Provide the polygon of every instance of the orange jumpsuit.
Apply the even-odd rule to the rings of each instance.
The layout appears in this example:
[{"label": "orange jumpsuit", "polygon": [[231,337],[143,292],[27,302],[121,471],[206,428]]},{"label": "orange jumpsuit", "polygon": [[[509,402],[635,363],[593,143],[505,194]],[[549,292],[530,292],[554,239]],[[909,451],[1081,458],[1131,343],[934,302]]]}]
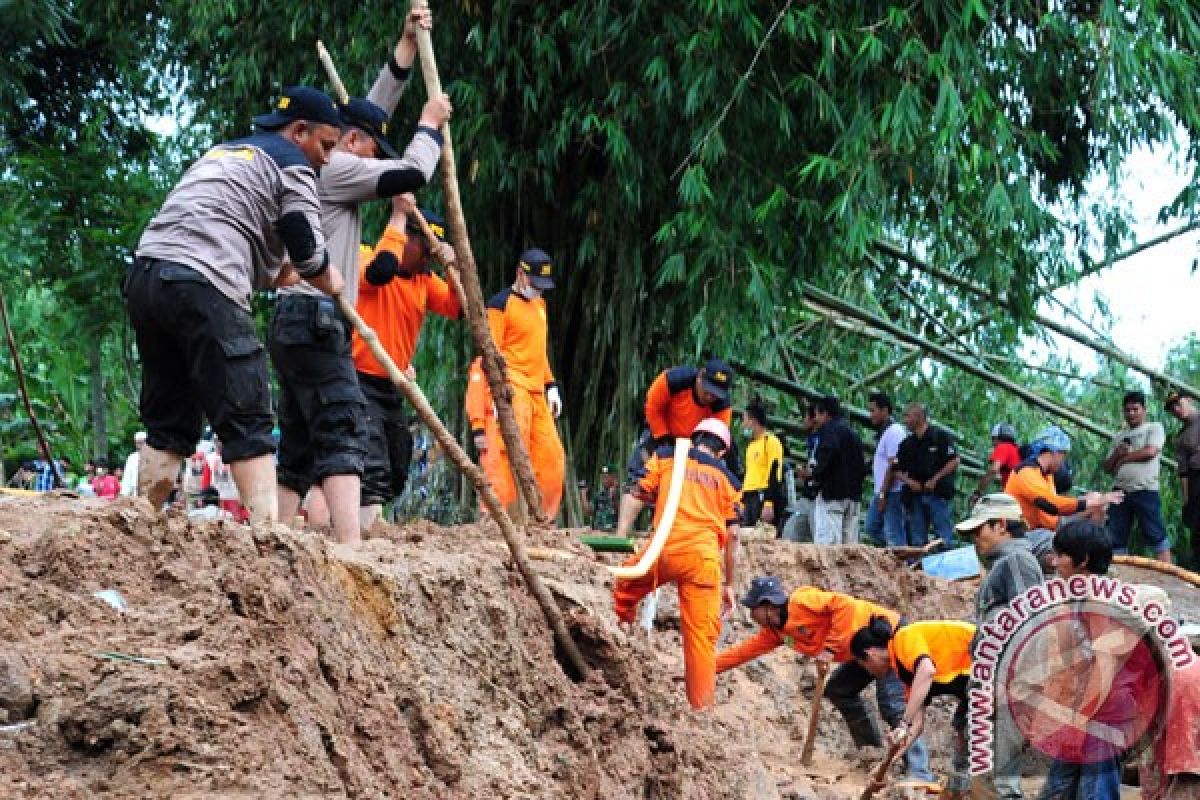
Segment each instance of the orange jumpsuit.
[{"label": "orange jumpsuit", "polygon": [[548,326],[544,299],[527,300],[509,288],[495,295],[487,304],[488,323],[494,340],[506,363],[508,380],[513,393],[512,404],[516,421],[530,458],[532,468],[543,499],[543,510],[549,519],[556,518],[562,497],[565,468],[565,455],[546,397],[546,390],[556,385],[548,357]]},{"label": "orange jumpsuit", "polygon": [[677,367],[663,371],[653,382],[647,392],[644,408],[645,419],[652,438],[658,440],[690,437],[697,424],[706,418],[714,417],[722,421],[728,426],[732,427],[732,407],[727,403],[719,400],[713,407],[703,406],[696,403],[693,389],[698,371],[695,367]]},{"label": "orange jumpsuit", "polygon": [[480,457],[480,464],[502,506],[510,506],[516,499],[515,486],[501,435],[493,411],[492,395],[481,362],[481,357],[477,357],[470,365],[465,400],[465,408],[473,435],[484,434],[487,449]]},{"label": "orange jumpsuit", "polygon": [[[634,622],[639,600],[662,584],[674,582],[678,588],[687,698],[693,708],[703,708],[714,703],[716,675],[716,644],[720,629],[722,553],[729,527],[736,525],[739,515],[740,482],[720,460],[693,447],[689,453],[685,480],[675,520],[659,558],[647,575],[637,579],[617,579],[613,588],[615,612],[619,619],[630,624]],[[655,527],[664,512],[666,494],[669,488],[674,462],[673,447],[661,447],[646,463],[645,472],[632,493],[642,501],[655,504]],[[640,552],[624,563],[634,565],[640,558]]]},{"label": "orange jumpsuit", "polygon": [[789,595],[786,620],[780,630],[764,626],[753,636],[719,653],[716,662],[716,671],[720,673],[763,655],[786,643],[798,652],[810,656],[815,656],[824,650],[830,650],[836,663],[842,663],[854,660],[850,648],[850,641],[859,629],[869,624],[872,616],[883,616],[893,627],[898,624],[899,616],[896,612],[876,604],[848,595],[806,586],[795,590]]}]

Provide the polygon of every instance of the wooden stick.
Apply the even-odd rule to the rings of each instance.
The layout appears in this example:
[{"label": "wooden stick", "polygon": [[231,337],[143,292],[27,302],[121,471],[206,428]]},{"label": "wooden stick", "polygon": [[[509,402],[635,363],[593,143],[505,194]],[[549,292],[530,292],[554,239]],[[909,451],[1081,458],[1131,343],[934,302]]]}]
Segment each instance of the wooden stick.
[{"label": "wooden stick", "polygon": [[892,745],[884,759],[878,766],[871,776],[871,780],[860,796],[860,800],[870,800],[879,789],[873,787],[877,785],[881,788],[886,782],[890,769],[904,748],[904,742]]},{"label": "wooden stick", "polygon": [[[441,166],[449,230],[460,264],[459,270],[467,300],[466,317],[478,349],[496,407],[499,426],[518,487],[534,520],[541,525],[549,524],[542,506],[541,493],[534,476],[530,460],[511,407],[511,390],[506,379],[504,362],[492,339],[487,323],[482,291],[465,221],[459,188],[450,126],[447,122],[442,129],[443,141]],[[423,77],[429,97],[439,97],[443,92],[429,31],[418,25],[416,32]],[[412,6],[416,9],[428,8],[427,0],[413,0]]]},{"label": "wooden stick", "polygon": [[1200,588],[1200,574],[1194,573],[1175,564],[1170,564],[1149,558],[1124,554],[1114,554],[1112,558],[1114,564],[1131,566],[1146,569],[1175,577],[1196,587]]},{"label": "wooden stick", "polygon": [[19,392],[42,454],[47,460],[50,466],[55,488],[60,488],[64,486],[64,481],[45,436],[33,409],[28,390],[22,363],[10,323],[2,290],[0,290],[0,312],[5,332],[7,343],[13,359],[14,370],[17,376]]},{"label": "wooden stick", "polygon": [[801,765],[806,766],[811,765],[821,704],[828,674],[828,665],[822,661],[817,661],[818,676],[813,698],[807,733],[801,756]]},{"label": "wooden stick", "polygon": [[337,301],[342,312],[367,344],[373,355],[399,390],[404,394],[421,419],[429,428],[451,461],[474,485],[489,513],[499,526],[518,569],[547,620],[559,645],[581,680],[589,673],[586,662],[569,634],[558,607],[532,566],[523,538],[518,532],[481,469],[471,461],[458,442],[441,421],[418,385],[406,377],[387,353],[374,330],[370,328],[344,297],[338,294]]}]

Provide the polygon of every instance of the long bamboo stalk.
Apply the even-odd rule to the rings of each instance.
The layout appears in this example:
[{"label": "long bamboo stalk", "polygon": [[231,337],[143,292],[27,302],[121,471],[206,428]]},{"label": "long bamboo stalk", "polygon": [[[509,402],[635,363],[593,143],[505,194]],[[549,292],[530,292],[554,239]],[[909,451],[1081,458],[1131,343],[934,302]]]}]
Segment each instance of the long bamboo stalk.
[{"label": "long bamboo stalk", "polygon": [[932,355],[945,362],[979,378],[1002,388],[1041,409],[1097,435],[1110,439],[1115,436],[1115,432],[1100,425],[1073,410],[1060,405],[1006,378],[976,364],[955,352],[910,332],[889,321],[837,298],[809,284],[804,284],[803,293],[818,303],[877,328],[887,331],[902,341],[925,349]]},{"label": "long bamboo stalk", "polygon": [[[1039,313],[1035,313],[1034,320],[1040,325],[1147,376],[1160,383],[1177,388],[1200,398],[1200,390],[1176,376],[1172,376],[1155,369],[1113,346],[1103,342]],[[1008,299],[1004,293],[997,294],[977,286],[945,270],[928,263],[891,244],[880,242],[876,246],[879,250],[908,264],[938,280],[998,305],[1008,305]]]},{"label": "long bamboo stalk", "polygon": [[7,312],[6,303],[2,290],[0,290],[0,316],[2,320],[8,346],[13,359],[14,369],[18,382],[18,388],[27,414],[43,457],[49,462],[55,487],[59,488],[64,485],[64,481],[44,433],[33,409],[26,382],[23,366]]},{"label": "long bamboo stalk", "polygon": [[[500,430],[518,487],[527,504],[532,518],[541,525],[549,524],[542,507],[541,493],[535,480],[529,456],[518,428],[511,404],[511,392],[505,373],[504,362],[492,338],[487,324],[482,291],[463,211],[450,125],[445,123],[442,130],[441,170],[449,229],[459,262],[463,288],[468,302],[466,310],[468,322],[480,353],[495,405]],[[419,25],[416,30],[418,49],[426,90],[430,97],[441,96],[442,88],[430,33]],[[428,8],[427,0],[412,0],[412,8]]]},{"label": "long bamboo stalk", "polygon": [[[863,388],[877,386],[882,379],[912,364],[924,356],[924,351],[919,349],[913,349],[894,361],[863,377],[856,381],[848,388],[849,393]],[[990,315],[985,315],[976,320],[970,320],[955,328],[950,332],[956,338],[974,329],[987,325],[990,321]]]},{"label": "long bamboo stalk", "polygon": [[1200,589],[1200,574],[1188,570],[1175,564],[1170,564],[1153,559],[1125,554],[1114,554],[1112,558],[1114,564],[1132,566],[1149,570],[1172,576],[1190,584]]}]

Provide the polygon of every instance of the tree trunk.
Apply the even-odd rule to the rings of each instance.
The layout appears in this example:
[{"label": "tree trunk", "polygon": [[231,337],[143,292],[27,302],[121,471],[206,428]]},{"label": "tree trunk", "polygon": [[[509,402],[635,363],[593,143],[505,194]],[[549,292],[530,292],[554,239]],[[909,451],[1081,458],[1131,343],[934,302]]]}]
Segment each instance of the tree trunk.
[{"label": "tree trunk", "polygon": [[105,377],[103,369],[102,338],[97,335],[91,338],[88,351],[90,378],[90,416],[92,424],[92,459],[107,459],[108,454],[107,410]]}]

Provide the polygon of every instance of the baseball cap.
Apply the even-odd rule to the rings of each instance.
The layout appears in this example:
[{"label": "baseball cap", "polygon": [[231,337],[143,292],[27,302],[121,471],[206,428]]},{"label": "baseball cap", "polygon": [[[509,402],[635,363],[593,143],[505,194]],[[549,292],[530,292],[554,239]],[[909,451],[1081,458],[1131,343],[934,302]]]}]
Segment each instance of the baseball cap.
[{"label": "baseball cap", "polygon": [[294,86],[286,89],[271,113],[255,117],[254,122],[260,128],[267,130],[276,130],[293,121],[302,120],[315,123],[331,125],[340,128],[342,124],[342,119],[334,102],[326,93],[314,88],[305,86]]},{"label": "baseball cap", "polygon": [[373,138],[386,158],[395,159],[401,156],[387,139],[389,130],[387,113],[380,107],[368,99],[360,98],[352,98],[339,108],[342,121],[345,126],[361,129]]},{"label": "baseball cap", "polygon": [[784,589],[780,580],[773,576],[759,576],[752,580],[749,589],[739,602],[744,606],[750,608],[755,608],[764,603],[769,603],[779,606],[785,606],[788,602],[788,595]]},{"label": "baseball cap", "polygon": [[962,533],[971,533],[987,522],[994,520],[1022,521],[1023,517],[1021,506],[1016,499],[1006,493],[995,493],[986,495],[976,502],[972,508],[968,519],[956,524],[955,529]]},{"label": "baseball cap", "polygon": [[702,386],[706,392],[712,394],[722,401],[728,402],[730,391],[735,373],[726,361],[719,359],[710,359],[705,364],[702,379]]},{"label": "baseball cap", "polygon": [[530,283],[536,288],[544,291],[552,289],[556,286],[553,277],[553,267],[550,256],[539,248],[530,248],[522,253],[519,260],[519,268],[529,276]]},{"label": "baseball cap", "polygon": [[[446,242],[446,225],[444,220],[440,215],[433,211],[426,209],[419,209],[420,214],[424,217],[430,228],[440,242]],[[415,233],[423,233],[414,217],[409,219],[406,225],[408,232]]]}]

